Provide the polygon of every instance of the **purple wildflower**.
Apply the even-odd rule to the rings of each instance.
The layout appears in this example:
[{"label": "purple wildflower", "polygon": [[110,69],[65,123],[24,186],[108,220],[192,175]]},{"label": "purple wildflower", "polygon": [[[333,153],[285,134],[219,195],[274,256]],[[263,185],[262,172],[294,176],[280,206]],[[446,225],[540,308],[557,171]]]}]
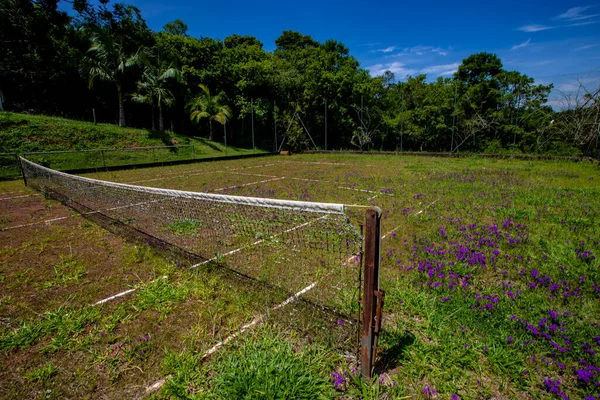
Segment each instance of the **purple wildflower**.
[{"label": "purple wildflower", "polygon": [[342,376],[342,374],[335,372],[333,373],[332,374],[332,382],[335,388],[337,388],[342,385],[344,384],[344,380]]}]

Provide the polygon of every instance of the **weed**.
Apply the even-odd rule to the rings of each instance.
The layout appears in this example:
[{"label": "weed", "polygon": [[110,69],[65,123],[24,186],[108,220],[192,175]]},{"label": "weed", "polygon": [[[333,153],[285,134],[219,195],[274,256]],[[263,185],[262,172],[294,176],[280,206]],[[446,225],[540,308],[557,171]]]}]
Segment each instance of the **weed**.
[{"label": "weed", "polygon": [[51,360],[50,362],[43,366],[37,368],[30,372],[25,375],[30,381],[34,382],[43,383],[47,384],[59,371],[53,364]]},{"label": "weed", "polygon": [[199,229],[203,227],[203,225],[201,221],[191,218],[185,218],[175,222],[168,224],[166,230],[172,231],[175,235],[186,236],[192,236],[197,234]]}]

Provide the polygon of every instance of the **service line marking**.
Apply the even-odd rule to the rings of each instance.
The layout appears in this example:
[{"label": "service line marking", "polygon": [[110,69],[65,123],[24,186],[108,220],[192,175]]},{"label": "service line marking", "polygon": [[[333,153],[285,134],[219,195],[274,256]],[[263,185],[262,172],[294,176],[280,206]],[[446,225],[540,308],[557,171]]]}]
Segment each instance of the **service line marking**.
[{"label": "service line marking", "polygon": [[238,188],[247,186],[260,184],[275,181],[282,180],[286,178],[284,177],[279,177],[277,178],[269,179],[261,181],[247,183],[233,186],[225,187],[223,187],[218,189],[210,190],[213,192],[225,191],[226,190]]},{"label": "service line marking", "polygon": [[[214,353],[222,347],[242,334],[249,329],[260,324],[267,316],[267,314],[261,314],[253,319],[252,321],[244,325],[236,332],[216,344],[204,353],[201,358],[201,361]],[[311,290],[316,286],[318,282],[314,282],[312,283],[295,294],[291,296],[281,303],[271,308],[270,311],[274,311],[284,307],[290,303],[295,301],[303,294]],[[170,374],[146,388],[145,392],[147,395],[157,391],[165,384],[167,380],[171,378]]]},{"label": "service line marking", "polygon": [[[436,199],[436,200],[430,203],[425,207],[419,211],[411,215],[415,216],[420,214],[428,208],[440,200],[438,199]],[[384,239],[401,227],[403,225],[400,225],[388,232],[380,238],[383,239]]]}]

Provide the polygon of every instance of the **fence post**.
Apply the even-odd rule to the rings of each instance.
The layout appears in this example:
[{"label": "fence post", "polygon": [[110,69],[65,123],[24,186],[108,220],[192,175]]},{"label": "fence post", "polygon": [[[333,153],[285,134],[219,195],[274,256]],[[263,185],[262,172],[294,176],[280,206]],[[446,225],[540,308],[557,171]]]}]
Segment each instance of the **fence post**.
[{"label": "fence post", "polygon": [[101,150],[101,154],[102,158],[103,167],[106,171],[107,168],[106,166],[105,155],[104,150]]},{"label": "fence post", "polygon": [[366,212],[364,243],[363,273],[364,285],[362,302],[363,310],[361,346],[361,372],[363,377],[367,378],[371,378],[372,371],[377,340],[381,325],[381,315],[383,304],[384,292],[379,289],[380,246],[381,236],[381,209],[378,207],[371,207]]},{"label": "fence post", "polygon": [[25,186],[27,186],[27,180],[25,174],[20,157],[19,156],[16,152],[15,154],[16,164],[17,164],[21,173],[22,178]]}]

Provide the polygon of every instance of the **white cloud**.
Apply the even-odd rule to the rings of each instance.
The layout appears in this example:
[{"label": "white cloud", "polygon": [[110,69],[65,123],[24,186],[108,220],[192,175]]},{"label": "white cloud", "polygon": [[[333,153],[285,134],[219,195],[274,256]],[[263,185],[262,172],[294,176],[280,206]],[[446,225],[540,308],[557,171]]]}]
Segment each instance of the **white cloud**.
[{"label": "white cloud", "polygon": [[524,42],[520,44],[516,45],[513,45],[510,50],[515,50],[529,46],[531,42],[531,39],[529,39]]},{"label": "white cloud", "polygon": [[583,26],[586,25],[595,24],[599,22],[600,21],[586,21],[588,22],[573,23],[575,24],[566,25],[569,27]]},{"label": "white cloud", "polygon": [[396,46],[390,46],[384,49],[383,49],[378,50],[385,53],[389,53],[395,50],[396,48]]},{"label": "white cloud", "polygon": [[418,72],[418,70],[406,68],[405,64],[398,62],[392,62],[394,63],[382,64],[377,64],[370,66],[366,67],[372,76],[379,76],[383,75],[387,70],[393,73],[397,76],[403,77],[407,75],[412,75]]},{"label": "white cloud", "polygon": [[379,52],[386,53],[390,53],[397,49],[397,46],[391,46],[384,48],[380,49],[376,49],[369,51],[373,53]]},{"label": "white cloud", "polygon": [[531,24],[533,25],[525,25],[518,28],[516,29],[528,33],[532,32],[536,32],[545,30],[552,29],[555,27],[553,26],[548,26],[536,24]]},{"label": "white cloud", "polygon": [[582,7],[574,7],[570,8],[564,13],[556,17],[556,19],[564,20],[569,21],[574,21],[592,18],[598,16],[599,14],[594,14],[586,15],[584,14],[586,11],[595,6],[584,6]]},{"label": "white cloud", "polygon": [[405,49],[405,53],[407,51],[414,54],[418,55],[422,55],[430,53],[435,53],[439,55],[446,56],[448,53],[448,51],[439,47],[427,46],[417,45],[419,46],[414,46],[410,48]]},{"label": "white cloud", "polygon": [[581,51],[593,48],[598,46],[598,44],[589,44],[587,45],[583,45],[572,50],[574,51]]},{"label": "white cloud", "polygon": [[419,71],[425,74],[430,74],[440,76],[446,76],[454,74],[457,70],[460,64],[461,63],[453,63],[451,64],[437,65],[424,68]]}]

